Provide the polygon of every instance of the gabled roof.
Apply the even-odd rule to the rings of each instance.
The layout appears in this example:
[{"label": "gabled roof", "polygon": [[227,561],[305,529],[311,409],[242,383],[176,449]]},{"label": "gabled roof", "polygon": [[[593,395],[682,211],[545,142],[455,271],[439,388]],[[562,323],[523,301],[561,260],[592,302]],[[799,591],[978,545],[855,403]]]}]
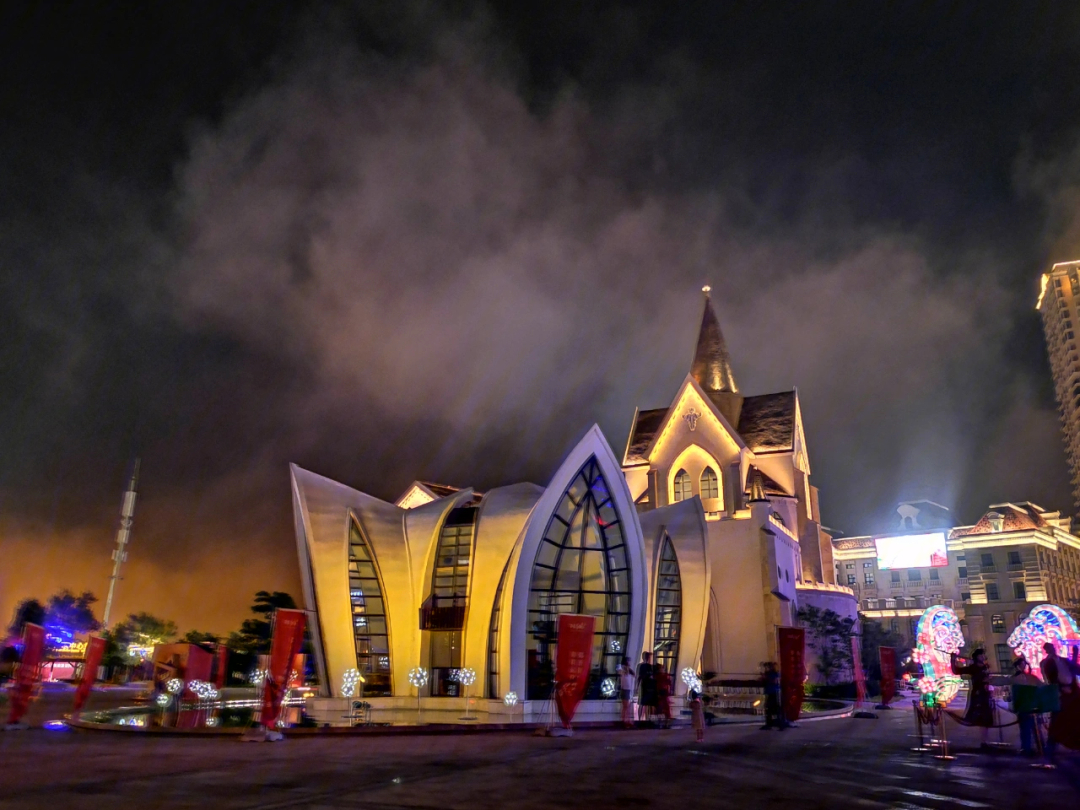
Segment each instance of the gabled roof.
[{"label": "gabled roof", "polygon": [[[1050,530],[1050,525],[1043,516],[1042,510],[1030,503],[1013,504],[1009,503],[994,506],[973,526],[957,528],[952,531],[953,537],[978,535],[1017,531],[1042,530]],[[995,514],[1002,517],[1002,526],[999,532],[994,532],[991,516]]]},{"label": "gabled roof", "polygon": [[649,410],[638,411],[632,428],[624,459],[624,465],[643,463],[647,462],[647,452],[669,409],[669,407]]},{"label": "gabled roof", "polygon": [[[408,495],[415,489],[427,494],[432,499],[438,499],[450,496],[462,491],[463,487],[458,487],[426,481],[415,480],[395,502],[400,507]],[[473,496],[464,506],[476,505],[482,500],[484,493],[474,491]]]},{"label": "gabled roof", "polygon": [[773,479],[754,465],[750,465],[747,477],[747,485],[745,489],[746,494],[750,492],[750,485],[754,478],[755,473],[761,476],[762,483],[765,495],[792,497],[792,493],[787,492]]}]

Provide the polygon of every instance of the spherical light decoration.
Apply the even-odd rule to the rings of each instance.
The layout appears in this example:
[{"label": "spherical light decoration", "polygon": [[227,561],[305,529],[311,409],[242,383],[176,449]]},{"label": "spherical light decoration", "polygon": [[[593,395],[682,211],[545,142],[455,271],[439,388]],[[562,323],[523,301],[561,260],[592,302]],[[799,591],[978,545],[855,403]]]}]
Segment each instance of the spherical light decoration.
[{"label": "spherical light decoration", "polygon": [[355,668],[350,668],[343,673],[342,680],[342,695],[345,697],[351,697],[355,694],[357,685],[361,679],[359,671]]},{"label": "spherical light decoration", "polygon": [[180,692],[183,688],[183,680],[176,678],[172,678],[166,682],[166,688],[169,693],[176,694]]},{"label": "spherical light decoration", "polygon": [[205,722],[206,727],[216,727],[219,723],[219,719],[216,717],[208,717]]},{"label": "spherical light decoration", "polygon": [[518,704],[518,696],[516,692],[510,691],[504,697],[504,704],[510,707],[514,706]]},{"label": "spherical light decoration", "polygon": [[604,697],[608,698],[613,697],[616,693],[616,686],[614,678],[605,678],[601,684],[601,692]]},{"label": "spherical light decoration", "polygon": [[268,671],[260,669],[255,669],[250,676],[250,682],[254,685],[258,685],[264,681],[268,675]]},{"label": "spherical light decoration", "polygon": [[474,670],[470,668],[463,668],[455,671],[452,676],[454,680],[466,687],[470,686],[476,681],[476,674]]},{"label": "spherical light decoration", "polygon": [[622,647],[621,643],[619,639],[612,639],[609,644],[609,651],[612,653],[618,653],[622,652]]},{"label": "spherical light decoration", "polygon": [[408,680],[410,684],[418,689],[422,688],[428,683],[428,673],[426,669],[418,667],[413,667],[408,674]]},{"label": "spherical light decoration", "polygon": [[162,693],[157,696],[155,702],[160,707],[164,707],[168,706],[172,699],[169,694]]}]

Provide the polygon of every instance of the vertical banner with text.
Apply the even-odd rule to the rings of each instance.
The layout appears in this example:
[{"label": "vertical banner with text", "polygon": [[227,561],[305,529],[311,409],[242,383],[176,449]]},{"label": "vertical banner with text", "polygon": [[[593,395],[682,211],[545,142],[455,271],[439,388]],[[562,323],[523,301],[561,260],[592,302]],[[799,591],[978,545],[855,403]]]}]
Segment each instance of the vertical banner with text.
[{"label": "vertical banner with text", "polygon": [[866,701],[867,695],[865,674],[862,665],[858,637],[854,635],[851,638],[851,646],[854,678],[856,686],[857,698],[856,707],[862,704]]},{"label": "vertical banner with text", "polygon": [[560,614],[558,618],[555,677],[556,687],[555,700],[563,727],[569,728],[577,706],[584,696],[591,665],[595,619],[591,616],[572,614]]},{"label": "vertical banner with text", "polygon": [[290,679],[291,666],[302,645],[306,616],[305,611],[280,608],[276,610],[269,662],[264,685],[262,710],[260,722],[267,729],[274,729]]},{"label": "vertical banner with text", "polygon": [[782,712],[788,722],[796,722],[800,716],[804,695],[804,683],[806,678],[805,659],[805,628],[779,627],[777,631],[778,635],[778,655],[780,659],[781,700]]},{"label": "vertical banner with text", "polygon": [[82,673],[75,695],[73,707],[73,714],[81,711],[91,692],[92,686],[96,682],[98,669],[102,659],[105,648],[105,639],[101,637],[91,636],[88,641]]},{"label": "vertical banner with text", "polygon": [[881,703],[887,706],[895,696],[896,678],[896,649],[891,647],[879,647],[879,657],[881,672]]},{"label": "vertical banner with text", "polygon": [[44,650],[45,635],[43,627],[35,624],[26,623],[23,632],[23,649],[14,680],[14,684],[8,695],[11,703],[8,724],[15,724],[19,722],[29,706],[34,688],[40,677],[41,666]]}]

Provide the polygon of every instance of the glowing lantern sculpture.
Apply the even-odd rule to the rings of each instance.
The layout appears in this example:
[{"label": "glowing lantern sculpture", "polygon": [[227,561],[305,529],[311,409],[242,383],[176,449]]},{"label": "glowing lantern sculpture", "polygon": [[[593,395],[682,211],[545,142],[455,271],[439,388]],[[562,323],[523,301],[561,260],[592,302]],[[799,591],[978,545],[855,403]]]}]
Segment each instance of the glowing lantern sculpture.
[{"label": "glowing lantern sculpture", "polygon": [[965,643],[958,618],[952,609],[936,604],[925,610],[918,623],[916,635],[916,645],[911,659],[922,667],[923,675],[917,682],[924,704],[942,706],[947,705],[957,693],[962,683],[961,679],[952,672],[951,655],[960,651]]},{"label": "glowing lantern sculpture", "polygon": [[604,698],[612,698],[616,693],[616,689],[615,680],[612,678],[605,678],[601,684],[601,692]]},{"label": "glowing lantern sculpture", "polygon": [[703,692],[703,685],[698,673],[693,669],[688,667],[683,669],[680,676],[682,681],[685,683],[689,690],[695,691],[699,693]]},{"label": "glowing lantern sculpture", "polygon": [[517,693],[512,691],[506,693],[504,697],[504,704],[509,707],[517,706],[519,699]]},{"label": "glowing lantern sculpture", "polygon": [[1068,657],[1067,647],[1080,644],[1080,631],[1074,619],[1058,605],[1044,604],[1035,607],[1010,635],[1007,642],[1017,655],[1023,655],[1030,664],[1034,674],[1041,678],[1040,664],[1045,657],[1043,646],[1048,642],[1053,643],[1059,656]]}]

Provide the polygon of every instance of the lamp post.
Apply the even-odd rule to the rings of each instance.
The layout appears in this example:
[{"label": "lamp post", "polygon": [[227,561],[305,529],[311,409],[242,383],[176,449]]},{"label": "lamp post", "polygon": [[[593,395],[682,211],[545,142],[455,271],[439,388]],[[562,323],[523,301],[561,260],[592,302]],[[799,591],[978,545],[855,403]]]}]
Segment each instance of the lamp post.
[{"label": "lamp post", "polygon": [[469,721],[477,719],[469,715],[468,688],[476,681],[476,674],[474,670],[470,668],[463,668],[455,671],[453,675],[454,679],[464,687],[464,694],[466,706],[465,716],[459,719]]},{"label": "lamp post", "polygon": [[419,667],[415,667],[410,670],[408,677],[409,683],[417,689],[418,710],[417,721],[419,726],[421,720],[421,691],[428,681],[428,673],[426,669]]}]

